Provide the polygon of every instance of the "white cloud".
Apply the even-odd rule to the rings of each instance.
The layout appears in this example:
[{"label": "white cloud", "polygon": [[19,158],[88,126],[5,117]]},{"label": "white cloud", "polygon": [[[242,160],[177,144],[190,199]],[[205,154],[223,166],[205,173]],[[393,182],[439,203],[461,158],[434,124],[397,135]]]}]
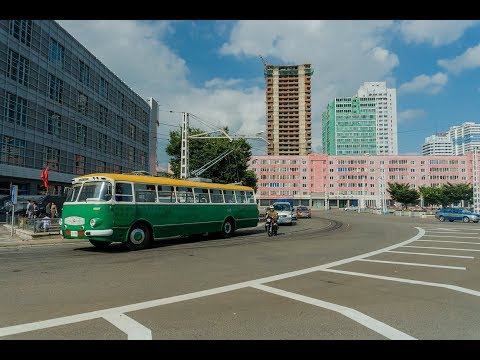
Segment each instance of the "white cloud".
[{"label": "white cloud", "polygon": [[459,39],[468,28],[477,25],[479,21],[469,20],[404,20],[399,25],[399,30],[407,43],[430,43],[435,46],[447,45]]},{"label": "white cloud", "polygon": [[450,60],[446,59],[438,60],[437,64],[450,72],[457,74],[463,71],[480,67],[480,45],[476,46],[468,49],[462,54]]},{"label": "white cloud", "polygon": [[398,112],[397,117],[398,121],[400,122],[404,122],[425,117],[426,113],[425,110],[421,109],[408,109],[401,112]]},{"label": "white cloud", "polygon": [[424,74],[415,77],[412,81],[402,84],[399,89],[399,93],[419,93],[421,92],[431,94],[436,94],[443,89],[443,88],[448,81],[448,76],[443,73],[439,72],[432,76],[428,76]]},{"label": "white cloud", "polygon": [[[182,116],[164,110],[186,111],[219,126],[228,126],[232,132],[252,134],[265,129],[265,99],[264,88],[250,79],[238,79],[231,77],[224,80],[213,76],[201,86],[194,86],[190,81],[188,63],[166,45],[164,37],[175,32],[175,22],[163,21],[144,22],[125,20],[87,20],[63,20],[58,22],[122,80],[143,98],[154,97],[160,104],[160,122],[179,126]],[[391,72],[399,63],[398,56],[386,48],[384,34],[394,26],[393,21],[294,21],[272,20],[266,21],[254,20],[220,23],[216,29],[230,30],[230,39],[218,50],[222,56],[255,57],[260,63],[259,54],[273,61],[274,65],[311,63],[314,70],[312,78],[312,146],[315,151],[321,151],[321,114],[327,103],[337,96],[352,96],[365,81],[392,81]],[[168,134],[172,127],[160,128],[161,134]],[[160,160],[160,166],[165,164],[166,156]],[[191,120],[191,126],[200,125]]]}]

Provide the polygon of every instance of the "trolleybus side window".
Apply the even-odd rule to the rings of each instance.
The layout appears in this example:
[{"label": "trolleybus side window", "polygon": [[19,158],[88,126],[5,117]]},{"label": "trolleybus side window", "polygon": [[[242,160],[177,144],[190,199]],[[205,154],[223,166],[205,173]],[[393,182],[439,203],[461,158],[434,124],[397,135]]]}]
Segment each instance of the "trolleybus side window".
[{"label": "trolleybus side window", "polygon": [[226,204],[227,203],[236,203],[234,191],[232,190],[224,190],[224,195]]},{"label": "trolleybus side window", "polygon": [[116,201],[125,202],[133,202],[132,187],[130,183],[126,183],[118,182],[115,186],[115,199]]},{"label": "trolleybus side window", "polygon": [[202,188],[196,188],[194,189],[195,195],[195,202],[200,203],[208,203],[210,202],[209,193],[208,189]]},{"label": "trolleybus side window", "polygon": [[252,191],[246,191],[247,204],[248,203],[255,203],[255,200],[254,195]]},{"label": "trolleybus side window", "polygon": [[246,199],[245,191],[242,191],[236,190],[235,193],[237,201],[237,203],[245,203],[247,202]]},{"label": "trolleybus side window", "polygon": [[218,189],[210,189],[211,201],[213,203],[224,203],[223,194],[222,195],[222,190]]},{"label": "trolleybus side window", "polygon": [[177,195],[177,199],[179,203],[193,203],[194,201],[194,196],[192,188],[182,187],[177,187],[177,192],[176,190]]},{"label": "trolleybus side window", "polygon": [[156,188],[154,184],[146,184],[136,183],[134,184],[135,192],[135,201],[138,202],[156,202]]},{"label": "trolleybus side window", "polygon": [[176,202],[175,195],[174,187],[173,186],[159,185],[158,188],[158,202],[163,203],[174,203]]}]

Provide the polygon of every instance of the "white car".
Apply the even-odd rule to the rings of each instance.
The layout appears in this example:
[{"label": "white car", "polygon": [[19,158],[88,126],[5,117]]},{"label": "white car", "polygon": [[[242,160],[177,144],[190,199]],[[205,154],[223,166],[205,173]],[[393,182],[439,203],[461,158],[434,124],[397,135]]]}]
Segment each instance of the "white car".
[{"label": "white car", "polygon": [[293,225],[296,221],[296,216],[293,215],[293,210],[291,205],[287,202],[276,202],[274,203],[273,204],[274,208],[277,212],[279,217],[278,220],[278,224],[286,224]]},{"label": "white car", "polygon": [[358,211],[358,206],[348,206],[343,209],[346,211]]}]

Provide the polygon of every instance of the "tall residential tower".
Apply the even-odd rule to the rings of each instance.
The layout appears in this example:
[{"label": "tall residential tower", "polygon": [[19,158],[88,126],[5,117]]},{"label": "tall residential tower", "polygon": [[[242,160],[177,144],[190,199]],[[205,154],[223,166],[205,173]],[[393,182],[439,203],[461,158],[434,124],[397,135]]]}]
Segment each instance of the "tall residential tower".
[{"label": "tall residential tower", "polygon": [[268,155],[305,155],[311,153],[311,76],[313,72],[310,64],[286,66],[275,66],[266,64],[264,73],[266,82],[266,123],[267,137],[269,142],[268,149]]},{"label": "tall residential tower", "polygon": [[338,97],[328,104],[322,115],[322,134],[323,152],[329,155],[398,155],[396,93],[396,89],[388,89],[385,82],[365,82],[359,89],[356,95],[352,97]]}]

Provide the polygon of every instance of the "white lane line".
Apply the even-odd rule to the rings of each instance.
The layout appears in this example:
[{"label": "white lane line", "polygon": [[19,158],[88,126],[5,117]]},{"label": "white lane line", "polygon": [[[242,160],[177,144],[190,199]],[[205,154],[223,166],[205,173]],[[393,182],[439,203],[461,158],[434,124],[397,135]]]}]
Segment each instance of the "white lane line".
[{"label": "white lane line", "polygon": [[474,257],[473,256],[469,256],[451,255],[442,254],[426,253],[409,252],[405,251],[396,251],[390,250],[386,252],[393,253],[407,254],[420,255],[424,255],[433,256],[446,257],[461,258],[465,258],[474,259]]},{"label": "white lane line", "polygon": [[432,249],[450,250],[467,251],[480,251],[480,249],[470,249],[460,248],[442,247],[438,247],[420,246],[411,246],[405,245],[402,247],[413,248]]},{"label": "white lane line", "polygon": [[116,314],[112,313],[107,315],[103,316],[104,319],[111,323],[119,329],[127,334],[128,340],[152,340],[152,333],[150,329],[146,327],[129,317],[124,314],[120,313]]},{"label": "white lane line", "polygon": [[437,242],[452,243],[469,244],[480,245],[480,243],[476,242],[468,242],[462,241],[444,240],[427,240],[421,239],[416,241],[429,242]]},{"label": "white lane line", "polygon": [[453,232],[458,231],[464,230],[462,229],[443,228],[433,227],[431,228],[423,228],[427,231],[436,230],[443,230],[448,232],[449,231]]},{"label": "white lane line", "polygon": [[466,267],[462,267],[447,266],[439,265],[425,264],[419,263],[399,262],[390,261],[378,260],[365,259],[361,259],[358,261],[371,262],[379,263],[394,264],[401,265],[416,266],[431,267],[438,268],[442,268],[460,270],[466,270]]},{"label": "white lane line", "polygon": [[447,235],[431,235],[425,234],[424,236],[432,237],[445,238],[462,238],[477,239],[480,237],[478,236],[465,236]]},{"label": "white lane line", "polygon": [[354,309],[340,305],[328,302],[305,296],[264,285],[259,284],[251,287],[278,295],[323,308],[336,312],[364,326],[389,339],[396,340],[415,340],[417,339],[396,329],[367,315],[364,314]]},{"label": "white lane line", "polygon": [[428,286],[449,289],[458,292],[480,297],[480,291],[470,289],[453,285],[441,283],[430,282],[401,278],[377,275],[365,273],[347,271],[332,269],[327,269],[323,271],[354,276],[371,278],[376,279],[383,280],[392,281],[411,284]]},{"label": "white lane line", "polygon": [[249,281],[191,293],[143,302],[121,306],[103,310],[99,310],[80,314],[35,322],[16,325],[0,328],[0,337],[37,330],[63,325],[67,325],[76,322],[85,321],[107,316],[110,314],[125,313],[146,309],[159,306],[218,294],[232,291],[259,284],[264,283],[272,282],[298,276],[303,275],[341,265],[374,255],[381,254],[382,252],[404,246],[415,241],[423,236],[425,232],[423,228],[415,227],[418,231],[417,235],[409,239],[398,244],[392,245],[385,248],[360,255],[326,264],[303,269]]},{"label": "white lane line", "polygon": [[[447,232],[443,231],[437,231],[427,230],[425,236],[440,236],[438,235],[430,235],[430,233],[439,233],[444,234]],[[457,234],[466,235],[479,235],[480,233],[468,233],[462,232]]]}]

